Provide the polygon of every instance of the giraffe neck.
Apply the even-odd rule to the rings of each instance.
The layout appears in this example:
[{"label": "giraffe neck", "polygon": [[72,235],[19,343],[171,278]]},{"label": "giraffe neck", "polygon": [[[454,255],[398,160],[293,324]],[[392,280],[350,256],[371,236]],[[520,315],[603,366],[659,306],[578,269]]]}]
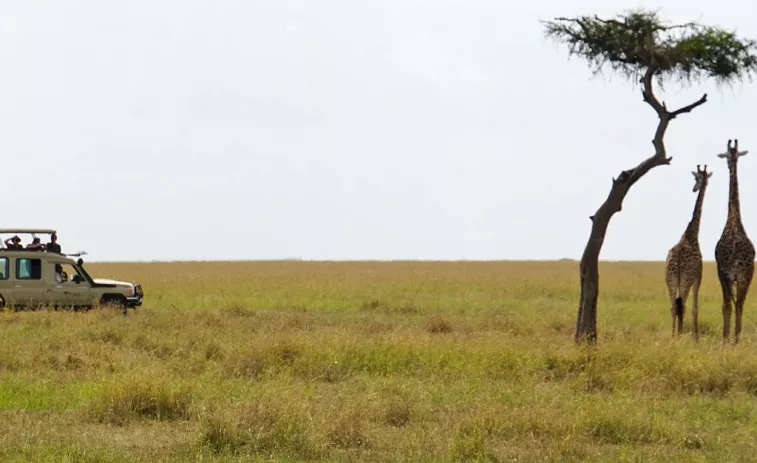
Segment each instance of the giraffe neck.
[{"label": "giraffe neck", "polygon": [[738,179],[737,164],[735,161],[731,169],[730,168],[729,195],[727,227],[743,231],[743,226],[740,214],[740,206],[738,184]]},{"label": "giraffe neck", "polygon": [[700,226],[700,221],[702,210],[703,200],[707,186],[705,182],[701,187],[698,194],[693,212],[692,218],[685,231],[683,236],[684,240],[690,241],[696,243],[698,242],[698,238]]}]

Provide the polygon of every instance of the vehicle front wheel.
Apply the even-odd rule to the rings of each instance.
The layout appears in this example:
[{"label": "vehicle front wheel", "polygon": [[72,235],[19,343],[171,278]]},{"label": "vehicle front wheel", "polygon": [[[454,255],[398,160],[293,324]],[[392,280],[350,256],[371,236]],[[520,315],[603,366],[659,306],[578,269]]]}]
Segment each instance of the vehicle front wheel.
[{"label": "vehicle front wheel", "polygon": [[113,296],[105,296],[102,298],[101,305],[107,308],[112,308],[120,310],[125,316],[127,313],[127,302],[124,296]]}]

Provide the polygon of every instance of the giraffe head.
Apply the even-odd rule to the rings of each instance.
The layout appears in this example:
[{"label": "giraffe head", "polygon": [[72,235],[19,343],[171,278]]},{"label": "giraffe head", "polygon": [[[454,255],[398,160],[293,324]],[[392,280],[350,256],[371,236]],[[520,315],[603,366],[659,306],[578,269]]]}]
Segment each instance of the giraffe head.
[{"label": "giraffe head", "polygon": [[697,192],[701,189],[705,189],[709,178],[712,176],[712,172],[707,172],[707,165],[705,165],[703,169],[700,169],[700,165],[697,165],[697,172],[691,171],[695,179],[695,184],[693,188],[693,192]]},{"label": "giraffe head", "polygon": [[738,139],[733,140],[734,142],[732,146],[732,139],[729,138],[726,152],[718,154],[718,157],[722,158],[726,158],[729,168],[736,165],[738,158],[747,154],[749,151],[739,151],[738,146]]}]

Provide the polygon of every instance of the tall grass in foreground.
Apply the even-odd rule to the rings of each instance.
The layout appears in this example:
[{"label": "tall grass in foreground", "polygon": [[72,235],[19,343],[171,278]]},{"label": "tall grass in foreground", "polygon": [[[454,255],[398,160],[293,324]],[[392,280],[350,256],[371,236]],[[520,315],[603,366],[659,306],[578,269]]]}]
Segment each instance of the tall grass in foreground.
[{"label": "tall grass in foreground", "polygon": [[742,345],[721,346],[720,294],[712,264],[707,263],[701,296],[699,345],[688,336],[673,341],[662,263],[602,263],[598,350],[576,348],[571,341],[577,307],[577,275],[574,263],[330,263],[268,262],[256,263],[90,264],[91,274],[142,282],[147,305],[125,316],[102,309],[83,313],[44,311],[0,314],[0,458],[4,461],[234,461],[241,460],[318,461],[752,461],[754,452],[757,366],[754,300],[747,301]]}]

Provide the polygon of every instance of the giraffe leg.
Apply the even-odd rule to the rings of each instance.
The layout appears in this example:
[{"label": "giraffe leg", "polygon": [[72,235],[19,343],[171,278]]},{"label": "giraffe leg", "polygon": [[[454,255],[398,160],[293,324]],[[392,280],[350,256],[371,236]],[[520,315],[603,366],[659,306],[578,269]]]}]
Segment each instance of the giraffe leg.
[{"label": "giraffe leg", "polygon": [[731,304],[731,281],[719,270],[718,275],[721,287],[723,300],[722,305],[723,329],[723,343],[727,342],[729,338],[730,326],[730,318],[732,309]]},{"label": "giraffe leg", "polygon": [[672,321],[672,336],[675,337],[676,333],[676,289],[668,282],[668,289],[670,302],[670,306]]},{"label": "giraffe leg", "polygon": [[683,321],[685,316],[685,312],[686,302],[688,298],[689,288],[685,288],[680,294],[681,298],[681,303],[680,309],[677,313],[678,325],[678,333],[680,336],[683,332]]},{"label": "giraffe leg", "polygon": [[751,274],[742,282],[738,282],[736,286],[737,296],[736,294],[735,309],[735,333],[734,342],[738,344],[742,327],[742,318],[744,305],[749,289],[751,281]]},{"label": "giraffe leg", "polygon": [[695,342],[698,342],[699,338],[698,327],[698,295],[701,282],[701,277],[698,277],[694,282],[692,288],[692,299],[693,297],[692,305],[692,312],[693,330]]}]

